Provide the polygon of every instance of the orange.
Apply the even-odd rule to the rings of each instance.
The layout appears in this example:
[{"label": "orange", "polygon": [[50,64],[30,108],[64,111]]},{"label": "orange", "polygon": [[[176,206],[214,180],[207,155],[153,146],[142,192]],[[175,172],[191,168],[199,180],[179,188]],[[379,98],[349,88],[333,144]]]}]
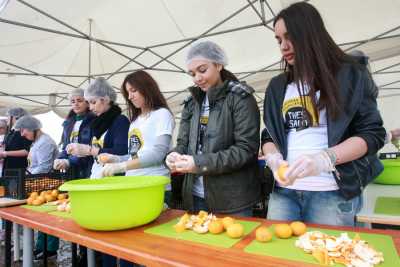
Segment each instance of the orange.
[{"label": "orange", "polygon": [[285,173],[286,173],[288,169],[288,165],[284,164],[283,164],[281,165],[280,165],[277,171],[279,177],[283,180],[287,179],[285,177]]},{"label": "orange", "polygon": [[41,203],[47,202],[46,201],[45,195],[42,196],[42,195],[37,198]]},{"label": "orange", "polygon": [[262,226],[258,228],[257,227],[256,234],[256,240],[260,242],[267,242],[271,240],[272,239],[272,235],[267,227],[263,226]]},{"label": "orange", "polygon": [[276,224],[275,227],[275,235],[279,238],[286,239],[291,237],[293,232],[291,228],[288,224]]},{"label": "orange", "polygon": [[104,154],[102,154],[98,156],[98,158],[99,162],[103,164],[108,163],[109,159],[108,155]]},{"label": "orange", "polygon": [[50,202],[54,200],[53,196],[50,194],[46,194],[45,197],[46,202]]},{"label": "orange", "polygon": [[181,223],[178,223],[173,226],[174,228],[177,233],[181,233],[181,232],[185,231],[185,225]]},{"label": "orange", "polygon": [[57,197],[59,193],[58,190],[54,189],[55,190],[52,190],[51,194],[54,198],[58,198]]},{"label": "orange", "polygon": [[38,192],[32,192],[30,195],[30,197],[34,199],[38,197],[39,196]]},{"label": "orange", "polygon": [[38,197],[37,199],[33,200],[32,205],[38,206],[44,203],[45,202],[42,202]]},{"label": "orange", "polygon": [[46,191],[42,191],[40,194],[40,196],[44,196],[46,193]]},{"label": "orange", "polygon": [[224,227],[222,221],[218,219],[216,220],[214,220],[209,223],[208,228],[209,232],[213,234],[218,234],[224,231]]},{"label": "orange", "polygon": [[57,197],[58,200],[62,200],[67,198],[66,194],[59,194]]},{"label": "orange", "polygon": [[233,218],[229,217],[224,217],[222,220],[223,225],[225,230],[231,225],[235,223],[235,220]]},{"label": "orange", "polygon": [[229,225],[226,230],[228,236],[232,238],[240,238],[244,233],[244,228],[241,224],[237,223],[236,223]]},{"label": "orange", "polygon": [[34,200],[34,198],[30,197],[27,199],[27,204],[29,205],[33,205],[32,204]]},{"label": "orange", "polygon": [[299,221],[295,221],[291,223],[290,226],[292,230],[294,235],[297,236],[303,235],[306,232],[307,228],[305,224],[303,222]]}]

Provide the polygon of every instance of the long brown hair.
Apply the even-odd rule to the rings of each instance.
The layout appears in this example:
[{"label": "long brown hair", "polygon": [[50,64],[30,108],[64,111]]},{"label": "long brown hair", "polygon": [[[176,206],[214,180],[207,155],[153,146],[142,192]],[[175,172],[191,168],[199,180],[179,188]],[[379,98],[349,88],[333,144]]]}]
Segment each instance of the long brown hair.
[{"label": "long brown hair", "polygon": [[135,107],[129,99],[129,95],[125,85],[128,83],[138,91],[144,97],[146,106],[149,110],[156,110],[160,108],[165,108],[170,110],[166,101],[159,88],[157,82],[153,79],[151,75],[146,72],[142,70],[140,70],[126,76],[122,84],[121,89],[122,94],[129,108],[128,111],[128,115],[131,121],[136,120],[141,113],[141,109]]},{"label": "long brown hair", "polygon": [[[295,59],[293,67],[283,60],[284,70],[289,73],[289,81],[297,83],[299,90],[304,90],[299,95],[304,95],[305,84],[310,86],[309,94],[313,107],[315,111],[326,108],[330,117],[335,120],[343,110],[339,89],[339,85],[336,78],[341,66],[345,62],[353,62],[350,56],[345,54],[334,41],[327,31],[321,16],[316,8],[310,4],[304,2],[300,2],[291,5],[283,10],[275,17],[273,25],[281,18],[284,22],[295,53]],[[317,104],[315,96],[318,89],[320,92],[320,97]],[[319,117],[317,112],[317,122]]]}]

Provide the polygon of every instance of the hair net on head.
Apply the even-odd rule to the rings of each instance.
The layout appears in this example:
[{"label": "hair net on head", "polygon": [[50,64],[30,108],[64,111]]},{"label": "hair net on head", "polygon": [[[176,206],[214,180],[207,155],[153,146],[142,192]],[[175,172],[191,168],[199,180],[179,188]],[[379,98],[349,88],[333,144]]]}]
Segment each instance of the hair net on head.
[{"label": "hair net on head", "polygon": [[210,41],[205,41],[197,43],[193,45],[192,45],[187,54],[186,61],[187,66],[192,60],[199,59],[207,60],[216,63],[226,66],[228,64],[228,60],[226,55],[222,48],[215,43]]},{"label": "hair net on head", "polygon": [[80,97],[84,97],[84,90],[80,88],[78,88],[73,90],[69,93],[68,98],[71,99],[73,99],[71,98],[77,96]]},{"label": "hair net on head", "polygon": [[95,79],[92,84],[90,84],[88,88],[84,91],[84,96],[86,100],[89,100],[95,98],[107,98],[115,103],[117,96],[115,91],[112,87],[104,78],[100,77]]},{"label": "hair net on head", "polygon": [[16,129],[20,130],[21,129],[26,129],[32,131],[34,131],[42,128],[42,125],[40,121],[34,117],[29,115],[27,115],[20,118],[16,121],[15,128]]},{"label": "hair net on head", "polygon": [[22,108],[17,107],[15,108],[11,108],[7,111],[6,115],[9,117],[13,117],[17,118],[17,119],[21,117],[29,114],[26,110]]}]

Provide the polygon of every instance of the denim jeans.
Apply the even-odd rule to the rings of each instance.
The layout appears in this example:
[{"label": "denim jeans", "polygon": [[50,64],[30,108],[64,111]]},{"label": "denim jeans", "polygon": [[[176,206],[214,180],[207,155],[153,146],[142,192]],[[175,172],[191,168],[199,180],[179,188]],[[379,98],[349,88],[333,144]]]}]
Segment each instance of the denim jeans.
[{"label": "denim jeans", "polygon": [[[208,206],[204,198],[201,198],[197,196],[193,196],[193,198],[194,212],[197,213],[201,210],[208,211],[206,212],[210,211]],[[250,207],[234,213],[230,213],[229,215],[234,216],[247,217],[251,217],[253,216],[252,207]]]},{"label": "denim jeans", "polygon": [[269,199],[267,218],[273,220],[284,220],[293,221],[297,220],[311,223],[342,226],[355,226],[355,217],[361,208],[362,204],[362,196],[357,196],[350,200],[344,199],[338,190],[332,191],[309,191],[295,190],[278,187],[275,187]]}]

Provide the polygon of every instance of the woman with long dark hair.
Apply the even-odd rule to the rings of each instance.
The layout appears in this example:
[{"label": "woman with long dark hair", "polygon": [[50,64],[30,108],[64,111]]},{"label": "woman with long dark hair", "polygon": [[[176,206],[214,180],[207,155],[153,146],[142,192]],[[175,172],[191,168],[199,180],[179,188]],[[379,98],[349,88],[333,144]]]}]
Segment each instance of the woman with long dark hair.
[{"label": "woman with long dark hair", "polygon": [[[116,173],[123,173],[127,176],[160,175],[169,177],[170,173],[163,163],[164,158],[171,147],[171,141],[175,125],[174,118],[170,110],[164,97],[161,92],[157,83],[150,74],[144,71],[137,71],[126,76],[122,84],[121,91],[129,108],[128,112],[131,122],[128,134],[128,159],[124,161],[124,159],[115,155],[109,154],[101,154],[98,158],[105,158],[106,163],[102,170],[102,176],[110,176]],[[103,255],[103,266],[116,266],[116,258],[108,255]],[[169,206],[171,197],[171,186],[167,185],[165,193],[165,201]],[[137,265],[120,259],[120,266],[139,266]]]},{"label": "woman with long dark hair", "polygon": [[[361,193],[364,187],[384,169],[376,155],[378,150],[384,145],[385,132],[372,88],[374,84],[366,66],[358,63],[354,58],[344,53],[333,40],[327,31],[319,13],[312,5],[303,2],[293,4],[280,12],[274,20],[274,32],[283,57],[284,72],[271,80],[265,94],[264,113],[265,128],[262,135],[262,149],[268,166],[272,171],[276,182],[269,201],[268,218],[280,220],[302,220],[307,222],[338,225],[355,225],[355,215],[361,207]],[[278,169],[285,166],[287,171],[279,174]]]},{"label": "woman with long dark hair", "polygon": [[227,58],[223,50],[216,44],[210,41],[203,41],[195,44],[189,49],[186,60],[188,71],[192,78],[195,85],[188,89],[191,95],[185,102],[182,112],[179,132],[175,149],[166,157],[166,163],[171,170],[185,174],[182,191],[184,208],[195,212],[202,210],[241,216],[252,216],[252,206],[261,199],[260,182],[257,173],[257,158],[259,146],[259,110],[253,94],[254,90],[244,83],[239,82],[235,76],[225,68],[227,64]]},{"label": "woman with long dark hair", "polygon": [[68,144],[73,143],[90,144],[91,140],[91,121],[96,117],[89,109],[89,103],[84,98],[84,93],[83,89],[74,89],[69,95],[70,105],[71,103],[71,109],[66,119],[63,123],[62,144],[62,150],[58,158],[54,162],[53,169],[60,170],[70,170],[72,175],[76,178],[86,178],[90,176],[91,167],[93,163],[93,156],[79,157],[67,154],[66,148]]}]

